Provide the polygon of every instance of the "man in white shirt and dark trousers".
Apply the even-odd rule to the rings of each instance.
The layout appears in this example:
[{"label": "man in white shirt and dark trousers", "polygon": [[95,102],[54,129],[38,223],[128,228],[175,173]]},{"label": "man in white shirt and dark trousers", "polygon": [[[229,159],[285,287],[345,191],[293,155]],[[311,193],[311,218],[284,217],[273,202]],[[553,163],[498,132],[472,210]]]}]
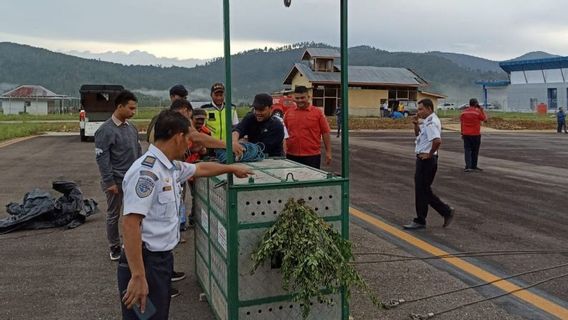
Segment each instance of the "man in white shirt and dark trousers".
[{"label": "man in white shirt and dark trousers", "polygon": [[147,297],[156,309],[151,319],[156,320],[167,320],[169,315],[171,278],[173,270],[173,259],[172,250],[180,240],[180,229],[179,208],[181,193],[181,182],[185,182],[190,176],[215,176],[226,173],[233,173],[236,177],[244,178],[253,173],[248,168],[241,165],[225,165],[203,162],[196,165],[175,160],[183,160],[189,140],[189,120],[179,113],[171,110],[166,110],[161,112],[156,121],[154,134],[155,142],[144,155],[135,161],[125,175],[123,183],[124,197],[123,237],[124,251],[119,260],[117,272],[118,285],[121,301],[123,319],[138,319],[132,308],[137,305],[142,313],[146,312]]},{"label": "man in white shirt and dark trousers", "polygon": [[[434,194],[431,188],[433,182],[437,171],[438,150],[442,142],[441,137],[441,123],[434,111],[433,102],[429,99],[423,99],[418,102],[417,114],[413,121],[416,138],[416,145],[415,149],[416,157],[415,186],[415,203],[417,216],[410,224],[404,225],[405,229],[413,230],[425,228],[429,205],[444,217],[443,227],[448,227],[452,221],[454,216],[454,208],[450,207]],[[424,120],[419,124],[419,118]]]}]

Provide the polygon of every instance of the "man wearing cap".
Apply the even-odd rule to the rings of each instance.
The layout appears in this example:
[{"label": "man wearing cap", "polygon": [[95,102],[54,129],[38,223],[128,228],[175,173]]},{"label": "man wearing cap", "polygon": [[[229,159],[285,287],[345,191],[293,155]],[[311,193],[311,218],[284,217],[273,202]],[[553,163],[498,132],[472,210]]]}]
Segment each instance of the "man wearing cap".
[{"label": "man wearing cap", "polygon": [[287,146],[286,157],[291,160],[319,169],[321,164],[321,141],[323,140],[325,148],[325,161],[326,165],[330,165],[332,159],[330,137],[330,128],[326,118],[321,110],[310,103],[308,89],[304,86],[296,86],[294,96],[297,107],[287,111],[284,118],[284,123],[289,133],[289,137],[286,141]]},{"label": "man wearing cap", "polygon": [[[225,142],[227,137],[226,126],[226,112],[224,100],[225,100],[225,86],[221,83],[215,83],[211,88],[211,93],[212,103],[204,105],[201,108],[206,110],[207,114],[207,119],[206,126],[211,132],[212,136]],[[236,109],[232,109],[232,123],[233,127],[237,125],[239,121]]]},{"label": "man wearing cap", "polygon": [[272,107],[273,98],[268,94],[262,93],[255,96],[252,106],[254,110],[246,115],[241,122],[237,125],[233,131],[232,136],[233,141],[237,141],[244,136],[248,136],[248,142],[255,143],[261,143],[265,146],[264,153],[272,157],[278,157],[283,156],[284,126],[279,119],[272,115]]}]

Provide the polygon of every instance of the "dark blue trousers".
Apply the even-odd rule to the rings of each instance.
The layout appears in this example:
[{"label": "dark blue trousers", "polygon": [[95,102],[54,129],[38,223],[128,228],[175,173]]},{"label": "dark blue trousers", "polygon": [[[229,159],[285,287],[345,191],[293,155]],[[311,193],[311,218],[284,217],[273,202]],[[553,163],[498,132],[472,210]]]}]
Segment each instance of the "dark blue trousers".
[{"label": "dark blue trousers", "polygon": [[[150,319],[155,320],[167,320],[169,315],[170,302],[171,298],[170,291],[173,268],[173,255],[171,251],[161,252],[153,252],[143,249],[142,253],[146,275],[146,279],[148,283],[149,293],[148,297],[152,302],[156,308],[156,314]],[[127,288],[131,275],[127,260],[126,255],[123,251],[118,262],[117,275],[119,294],[122,311],[122,318],[125,320],[139,320],[133,310],[128,310],[122,302],[123,293]]]},{"label": "dark blue trousers", "polygon": [[296,156],[287,154],[286,157],[287,159],[318,169],[320,169],[321,163],[321,154],[312,156]]},{"label": "dark blue trousers", "polygon": [[474,136],[470,135],[463,135],[464,147],[464,152],[466,167],[466,169],[475,169],[477,168],[479,152],[481,140],[481,136],[479,135]]}]

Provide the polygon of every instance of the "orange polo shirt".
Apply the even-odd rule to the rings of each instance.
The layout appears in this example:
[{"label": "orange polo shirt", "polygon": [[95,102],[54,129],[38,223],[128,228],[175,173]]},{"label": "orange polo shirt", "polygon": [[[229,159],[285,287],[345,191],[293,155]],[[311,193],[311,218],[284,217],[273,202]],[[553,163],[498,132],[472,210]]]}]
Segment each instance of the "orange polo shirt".
[{"label": "orange polo shirt", "polygon": [[305,109],[296,108],[290,109],[285,113],[284,122],[289,134],[287,141],[287,153],[294,156],[311,156],[321,154],[321,146],[322,134],[330,134],[330,127],[322,111],[311,105]]}]

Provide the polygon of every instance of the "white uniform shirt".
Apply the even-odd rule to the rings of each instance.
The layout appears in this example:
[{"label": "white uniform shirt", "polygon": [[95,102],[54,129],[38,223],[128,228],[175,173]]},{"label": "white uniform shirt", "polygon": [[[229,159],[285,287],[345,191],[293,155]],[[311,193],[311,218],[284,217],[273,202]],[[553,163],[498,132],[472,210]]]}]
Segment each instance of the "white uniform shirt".
[{"label": "white uniform shirt", "polygon": [[179,243],[180,235],[179,206],[181,199],[181,191],[180,182],[185,181],[195,174],[195,165],[177,161],[171,162],[155,145],[150,145],[148,151],[140,158],[136,160],[127,172],[123,180],[124,200],[123,215],[138,214],[144,216],[141,227],[142,241],[147,249],[154,252],[171,250]]},{"label": "white uniform shirt", "polygon": [[419,126],[420,132],[416,139],[415,144],[416,142],[415,152],[416,154],[425,153],[429,153],[432,148],[432,141],[437,138],[441,138],[441,123],[439,119],[435,113],[433,113],[425,119]]}]

